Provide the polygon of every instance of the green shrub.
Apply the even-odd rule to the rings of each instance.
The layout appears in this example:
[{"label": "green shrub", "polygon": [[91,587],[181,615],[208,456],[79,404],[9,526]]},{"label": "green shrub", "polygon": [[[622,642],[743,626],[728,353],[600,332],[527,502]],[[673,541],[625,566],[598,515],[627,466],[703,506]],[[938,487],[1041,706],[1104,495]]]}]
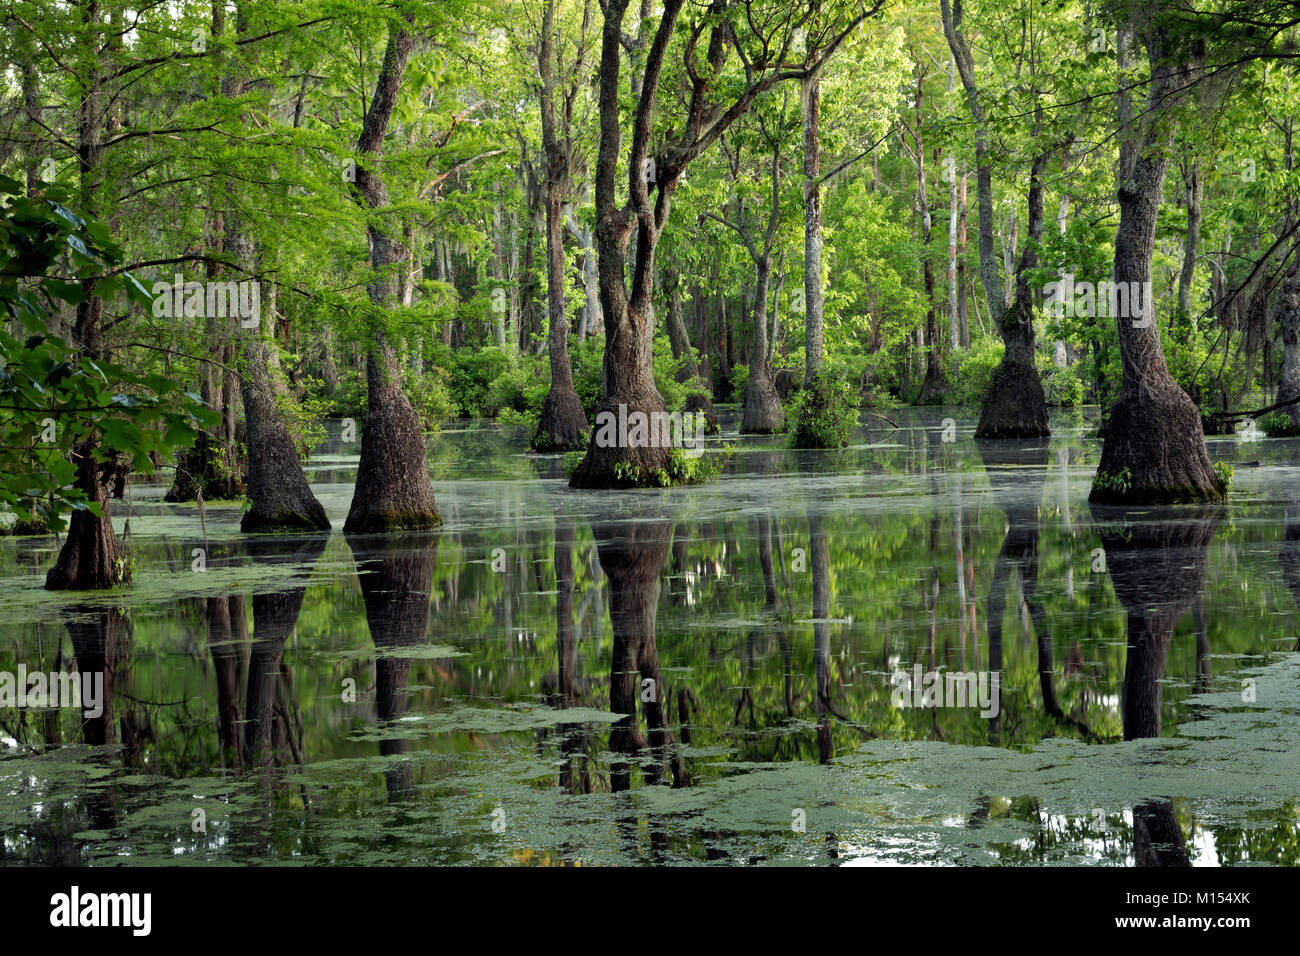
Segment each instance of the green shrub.
[{"label": "green shrub", "polygon": [[1040,354],[1036,358],[1036,364],[1040,375],[1046,403],[1049,407],[1075,407],[1083,403],[1084,388],[1076,366],[1059,367],[1048,355]]},{"label": "green shrub", "polygon": [[1279,410],[1271,412],[1259,418],[1255,425],[1269,437],[1294,437],[1300,435],[1300,427],[1293,423],[1288,415]]},{"label": "green shrub", "polygon": [[742,402],[747,391],[749,379],[749,368],[748,364],[737,364],[732,367],[732,375],[731,379],[733,391],[734,400]]},{"label": "green shrub", "polygon": [[442,423],[454,417],[456,410],[448,388],[449,373],[444,369],[436,366],[428,372],[415,375],[408,374],[406,378],[407,393],[426,431],[437,431]]},{"label": "green shrub", "polygon": [[851,432],[858,422],[858,397],[855,389],[849,382],[833,376],[824,369],[811,382],[797,393],[787,416],[789,423],[789,445],[795,448],[842,448],[847,446]]},{"label": "green shrub", "polygon": [[955,379],[949,391],[949,401],[955,404],[981,406],[991,386],[993,375],[1001,362],[1004,350],[1003,343],[996,337],[988,336],[972,342],[969,350],[959,352]]}]

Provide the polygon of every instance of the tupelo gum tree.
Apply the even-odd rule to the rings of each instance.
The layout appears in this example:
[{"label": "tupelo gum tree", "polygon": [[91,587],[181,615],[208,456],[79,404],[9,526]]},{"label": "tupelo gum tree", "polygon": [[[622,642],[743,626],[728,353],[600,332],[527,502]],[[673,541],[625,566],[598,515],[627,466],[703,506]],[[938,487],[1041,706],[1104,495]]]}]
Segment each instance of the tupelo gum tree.
[{"label": "tupelo gum tree", "polygon": [[[367,355],[367,382],[369,402],[362,438],[362,447],[354,494],[344,528],[349,533],[431,529],[441,525],[426,462],[423,433],[417,416],[402,387],[400,364],[382,326],[382,316],[377,316],[374,337]],[[397,301],[400,282],[395,270],[410,261],[411,251],[395,237],[393,225],[382,222],[378,215],[390,205],[387,189],[378,169],[386,135],[414,41],[411,31],[413,13],[393,22],[374,93],[365,115],[357,145],[358,155],[365,160],[356,164],[355,181],[357,199],[372,215],[367,227],[371,265],[376,274],[368,289],[372,304],[379,310]]]},{"label": "tupelo gum tree", "polygon": [[588,430],[584,409],[575,389],[568,352],[568,322],[565,291],[564,210],[578,158],[577,136],[573,127],[574,103],[584,81],[590,0],[584,4],[581,33],[573,63],[562,89],[557,89],[556,65],[563,62],[563,50],[556,50],[555,0],[545,0],[538,56],[542,136],[545,161],[545,179],[542,190],[545,213],[548,320],[548,342],[551,382],[531,445],[538,451],[580,450],[586,443]]},{"label": "tupelo gum tree", "polygon": [[[1227,491],[1210,462],[1198,408],[1168,371],[1152,304],[1148,301],[1140,318],[1117,317],[1123,381],[1106,426],[1101,458],[1090,499],[1094,503],[1139,504],[1184,503],[1221,500]],[[1133,121],[1121,145],[1118,197],[1121,212],[1114,251],[1114,282],[1140,288],[1151,280],[1156,221],[1173,137],[1173,120],[1165,107],[1189,69],[1184,57],[1179,56],[1170,32],[1155,21],[1133,25],[1143,32],[1150,72],[1145,115]],[[1120,93],[1121,119],[1128,113],[1125,93]]]},{"label": "tupelo gum tree", "polygon": [[1005,350],[981,412],[975,438],[1029,438],[1050,436],[1045,397],[1034,359],[1034,330],[1029,306],[1027,276],[1037,265],[1036,243],[1042,232],[1042,156],[1036,156],[1031,177],[1029,206],[1030,238],[1020,262],[1013,301],[1008,304],[1000,276],[995,245],[992,176],[988,123],[969,43],[962,31],[963,12],[962,0],[941,0],[941,14],[944,31],[959,75],[965,89],[974,130],[978,208],[979,270],[993,322],[1003,339]]},{"label": "tupelo gum tree", "polygon": [[[665,411],[663,399],[654,384],[651,360],[655,319],[652,304],[655,252],[668,220],[672,196],[685,169],[747,111],[758,96],[781,82],[815,75],[856,27],[879,8],[878,4],[840,20],[844,27],[795,65],[788,61],[797,28],[808,19],[803,5],[712,0],[703,16],[686,27],[682,84],[687,109],[681,122],[652,159],[651,148],[659,92],[667,57],[686,0],[666,0],[645,56],[627,156],[628,199],[619,203],[617,181],[621,141],[619,94],[623,24],[630,0],[609,0],[604,4],[599,79],[599,146],[595,176],[599,285],[606,330],[603,393],[597,412],[617,414],[620,406],[649,415]],[[654,483],[669,464],[669,448],[647,445],[597,444],[596,432],[571,479],[572,487],[593,488]],[[736,48],[743,72],[739,93],[727,105],[713,101],[730,49]],[[742,24],[751,31],[755,49],[746,51],[737,38]],[[634,233],[636,240],[630,287],[627,278],[627,249]]]}]

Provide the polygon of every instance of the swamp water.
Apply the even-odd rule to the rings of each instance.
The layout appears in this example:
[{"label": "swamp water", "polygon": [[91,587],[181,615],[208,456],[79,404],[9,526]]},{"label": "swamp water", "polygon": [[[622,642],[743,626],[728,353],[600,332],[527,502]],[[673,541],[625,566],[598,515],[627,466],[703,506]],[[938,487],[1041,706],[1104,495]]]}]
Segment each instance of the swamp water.
[{"label": "swamp water", "polygon": [[[1211,865],[1300,863],[1300,441],[1211,438],[1210,457],[1237,465],[1229,506],[1108,512],[1086,502],[1099,451],[1088,411],[1054,415],[1051,441],[976,445],[968,414],[907,409],[865,421],[845,452],[793,452],[765,439],[739,439],[721,478],[708,486],[661,491],[579,493],[568,489],[561,457],[525,455],[521,432],[459,425],[431,439],[429,462],[445,527],[434,535],[250,537],[238,533],[239,505],[208,505],[205,531],[193,506],[161,503],[162,487],[136,485],[113,507],[119,534],[129,517],[136,585],[110,594],[54,594],[40,587],[56,552],[53,537],[0,540],[0,672],[77,670],[103,674],[104,712],[0,708],[0,863],[566,864],[781,863]],[[968,707],[897,706],[896,674],[996,673],[1000,692],[996,717]],[[357,448],[333,442],[314,457],[307,475],[338,529],[349,504]],[[957,415],[957,442],[942,441],[946,414]]]}]

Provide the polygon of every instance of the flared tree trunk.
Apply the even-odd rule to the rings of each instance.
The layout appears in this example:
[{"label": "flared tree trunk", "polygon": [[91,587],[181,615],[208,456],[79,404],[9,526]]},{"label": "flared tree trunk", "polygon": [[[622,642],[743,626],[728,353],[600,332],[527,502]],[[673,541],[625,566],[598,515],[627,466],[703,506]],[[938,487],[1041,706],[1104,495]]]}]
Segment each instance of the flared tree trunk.
[{"label": "flared tree trunk", "polygon": [[[974,128],[980,279],[986,294],[992,322],[999,331],[1005,344],[1004,356],[985,399],[975,437],[995,439],[1045,437],[1050,435],[1045,399],[1034,359],[1034,334],[1031,311],[1022,311],[1020,288],[1024,271],[1037,265],[1036,240],[1026,244],[1016,278],[1015,302],[1009,309],[999,273],[994,232],[992,165],[983,102],[968,41],[962,31],[962,11],[960,3],[940,0],[941,15],[944,31],[967,97]],[[1030,238],[1041,237],[1043,212],[1041,179],[1044,160],[1040,154],[1031,171],[1029,222]]]},{"label": "flared tree trunk", "polygon": [[550,388],[543,403],[538,426],[532,444],[537,451],[558,451],[581,450],[588,440],[587,419],[574,385],[568,351],[568,319],[565,309],[563,225],[560,199],[548,197],[546,207],[548,304],[549,337],[548,344],[551,380]]},{"label": "flared tree trunk", "polygon": [[[383,329],[377,329],[367,359],[368,409],[364,424],[361,453],[353,499],[343,530],[352,533],[431,529],[441,524],[428,471],[423,434],[418,417],[403,389],[400,365]],[[376,169],[384,141],[414,39],[405,27],[392,29],[372,101],[365,116],[357,151],[367,162],[356,165],[357,199],[372,213],[390,206],[387,190]],[[377,275],[368,290],[371,300],[380,308],[392,307],[398,300],[401,265],[410,259],[410,251],[392,235],[394,227],[373,219],[368,229],[371,265]]]},{"label": "flared tree trunk", "polygon": [[770,434],[783,431],[785,423],[785,412],[771,373],[768,348],[768,301],[772,261],[769,255],[763,255],[757,265],[753,332],[750,355],[749,379],[744,398],[740,433],[745,434]]},{"label": "flared tree trunk", "polygon": [[1038,264],[1037,247],[1042,238],[1044,217],[1043,178],[1046,156],[1041,154],[1035,158],[1031,167],[1028,202],[1028,240],[1024,245],[1015,274],[1015,292],[1013,304],[998,317],[998,328],[1004,344],[1004,353],[983,406],[975,434],[977,438],[1032,438],[1049,436],[1050,431],[1044,393],[1035,363],[1035,338],[1033,324],[1033,291],[1029,283],[1029,277]]},{"label": "flared tree trunk", "polygon": [[245,363],[241,383],[249,449],[248,495],[252,507],[242,517],[240,527],[243,532],[290,532],[302,530],[328,531],[331,526],[323,507],[310,489],[293,439],[281,418],[273,396],[266,360],[267,343],[259,339],[250,339],[244,348]]},{"label": "flared tree trunk", "polygon": [[[74,510],[56,564],[46,574],[45,588],[53,590],[102,589],[129,582],[130,574],[112,524],[109,505],[109,485],[113,467],[95,459],[101,445],[99,434],[92,432],[72,450],[76,473],[76,486],[89,500],[99,506],[99,516],[87,510]],[[102,136],[103,113],[102,82],[97,63],[93,63],[91,76],[81,78],[85,86],[77,111],[78,156],[82,212],[95,214],[94,201],[103,153]],[[72,339],[78,351],[77,361],[96,361],[104,358],[102,300],[96,293],[96,279],[81,281],[83,300],[77,307]],[[95,3],[82,4],[82,23],[92,31],[100,24],[100,10]]]},{"label": "flared tree trunk", "polygon": [[[1205,441],[1199,409],[1168,371],[1150,295],[1142,295],[1142,313],[1117,316],[1123,382],[1105,427],[1101,459],[1089,501],[1138,504],[1185,503],[1223,499],[1226,489],[1213,470]],[[1169,118],[1159,116],[1186,69],[1169,58],[1162,32],[1154,29],[1146,40],[1151,67],[1146,120],[1141,132],[1122,145],[1119,191],[1120,219],[1116,237],[1113,281],[1134,291],[1150,287],[1155,229],[1173,132]]]}]

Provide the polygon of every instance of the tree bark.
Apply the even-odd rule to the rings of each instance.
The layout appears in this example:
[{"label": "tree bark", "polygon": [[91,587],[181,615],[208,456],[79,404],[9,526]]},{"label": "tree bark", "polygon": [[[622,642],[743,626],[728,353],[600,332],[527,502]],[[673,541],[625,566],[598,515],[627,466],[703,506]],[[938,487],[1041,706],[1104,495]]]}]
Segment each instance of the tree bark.
[{"label": "tree bark", "polygon": [[532,441],[533,448],[540,451],[561,451],[580,450],[588,439],[586,416],[573,383],[568,350],[569,324],[565,304],[564,206],[570,189],[573,145],[567,110],[560,115],[561,129],[557,130],[555,59],[555,0],[546,0],[538,56],[539,75],[541,80],[540,104],[546,176],[542,191],[545,214],[549,337],[548,342],[551,383],[542,407],[538,426]]},{"label": "tree bark", "polygon": [[745,241],[756,266],[755,304],[748,381],[742,411],[741,434],[770,434],[783,431],[785,423],[785,412],[771,373],[770,358],[771,353],[767,322],[769,294],[773,264],[771,252],[775,241],[780,209],[780,156],[781,144],[778,135],[772,143],[771,174],[771,200],[767,224],[762,239],[762,248],[750,241]]},{"label": "tree bark", "polygon": [[1300,265],[1297,265],[1282,283],[1276,308],[1275,322],[1280,331],[1283,349],[1282,368],[1278,386],[1277,402],[1294,402],[1281,409],[1295,429],[1300,430]]},{"label": "tree bark", "polygon": [[[427,466],[423,434],[416,414],[402,387],[401,368],[383,330],[377,329],[367,357],[368,410],[363,428],[361,453],[353,500],[343,529],[352,533],[428,529],[441,525]],[[413,15],[407,15],[406,25],[392,26],[382,66],[357,145],[358,154],[367,161],[356,166],[357,201],[372,212],[389,206],[388,192],[376,168],[382,154],[383,141],[393,111],[413,40],[407,28]],[[393,269],[409,260],[410,252],[374,219],[368,227],[371,265],[376,274],[368,290],[372,302],[381,309],[392,306],[400,285]]]},{"label": "tree bark", "polygon": [[[1200,411],[1167,370],[1151,297],[1145,296],[1143,316],[1117,317],[1123,381],[1106,427],[1098,476],[1110,479],[1104,486],[1095,481],[1089,501],[1140,504],[1178,503],[1221,500],[1227,491],[1213,470],[1204,438]],[[1114,258],[1114,282],[1139,290],[1151,281],[1155,228],[1173,132],[1170,119],[1159,114],[1184,75],[1186,65],[1172,60],[1162,29],[1151,28],[1146,39],[1151,72],[1148,90],[1147,118],[1121,148],[1121,172],[1128,170],[1119,183],[1120,222],[1117,230]]]},{"label": "tree bark", "polygon": [[[99,434],[92,431],[71,450],[76,467],[76,487],[100,508],[99,516],[87,510],[74,510],[55,565],[46,573],[46,590],[102,589],[129,582],[130,572],[120,543],[113,529],[109,504],[109,482],[113,465],[97,460],[101,442]],[[77,139],[82,212],[93,216],[103,153],[102,136],[103,113],[102,80],[98,62],[92,63],[90,75],[83,78],[84,86],[77,112]],[[92,278],[80,282],[84,299],[77,306],[73,338],[79,361],[96,361],[104,358],[102,299],[96,293],[96,280]],[[82,23],[94,33],[101,22],[98,4],[89,0],[81,6]]]},{"label": "tree bark", "polygon": [[[980,278],[988,301],[992,322],[1002,336],[1005,348],[1003,360],[995,375],[975,433],[977,438],[1017,438],[1044,437],[1050,434],[1045,399],[1034,359],[1034,335],[1031,312],[1021,313],[1018,275],[1015,308],[1010,310],[999,274],[995,245],[992,185],[992,168],[984,108],[968,42],[962,32],[962,0],[940,0],[943,28],[967,96],[974,129],[975,142]],[[1036,221],[1039,237],[1042,229],[1041,157],[1036,158],[1038,215],[1034,211],[1034,184],[1031,180],[1029,225],[1033,237]],[[1037,265],[1037,257],[1029,242],[1021,257],[1021,264]],[[1003,321],[1008,310],[1015,312],[1011,322]]]}]

